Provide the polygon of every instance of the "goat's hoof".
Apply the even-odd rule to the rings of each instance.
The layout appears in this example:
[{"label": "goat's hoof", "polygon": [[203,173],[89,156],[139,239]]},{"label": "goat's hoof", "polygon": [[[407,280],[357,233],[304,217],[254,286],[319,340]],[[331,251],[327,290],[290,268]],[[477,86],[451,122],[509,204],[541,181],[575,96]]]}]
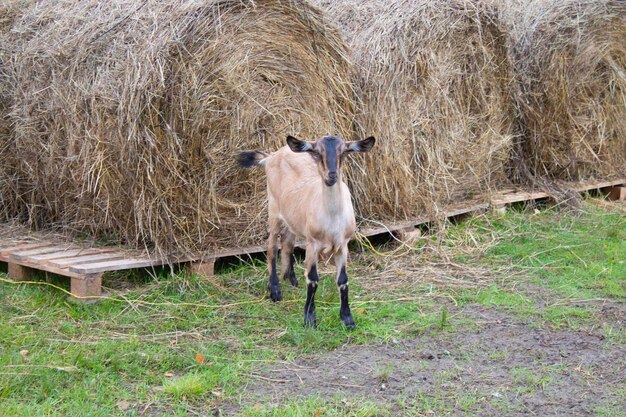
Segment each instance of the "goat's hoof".
[{"label": "goat's hoof", "polygon": [[273,288],[270,288],[270,297],[273,302],[281,301],[282,299],[282,295],[279,288],[277,287]]},{"label": "goat's hoof", "polygon": [[342,317],[342,320],[345,326],[348,330],[353,330],[356,326],[353,318],[350,314],[349,316],[346,316]]},{"label": "goat's hoof", "polygon": [[304,327],[317,328],[316,316],[314,312],[307,315],[305,315],[304,322]]},{"label": "goat's hoof", "polygon": [[292,286],[297,288],[299,285],[298,279],[295,276],[290,278],[290,282]]}]

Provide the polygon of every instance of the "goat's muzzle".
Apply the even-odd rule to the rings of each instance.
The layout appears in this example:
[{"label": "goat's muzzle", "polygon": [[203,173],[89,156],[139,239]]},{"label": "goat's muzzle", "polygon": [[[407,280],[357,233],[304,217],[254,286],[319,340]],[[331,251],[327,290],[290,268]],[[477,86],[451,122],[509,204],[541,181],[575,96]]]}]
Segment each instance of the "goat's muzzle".
[{"label": "goat's muzzle", "polygon": [[324,181],[327,186],[332,186],[337,183],[338,177],[338,176],[336,172],[333,172],[329,173],[327,178]]}]

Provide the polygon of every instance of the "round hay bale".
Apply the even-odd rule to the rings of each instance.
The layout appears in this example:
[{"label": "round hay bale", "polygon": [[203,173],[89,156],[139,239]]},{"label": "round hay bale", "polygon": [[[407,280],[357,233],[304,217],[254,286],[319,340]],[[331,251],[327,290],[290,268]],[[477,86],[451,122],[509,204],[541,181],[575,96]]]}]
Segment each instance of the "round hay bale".
[{"label": "round hay bale", "polygon": [[[507,182],[507,169],[513,137],[513,114],[510,95],[512,72],[506,48],[506,37],[496,22],[494,12],[476,1],[454,0],[374,0],[366,2],[356,0],[322,1],[318,3],[344,32],[352,49],[358,74],[358,95],[362,103],[356,117],[359,133],[378,137],[376,155],[366,160],[364,168],[352,170],[358,206],[363,216],[386,219],[397,219],[414,217],[449,203],[475,196]],[[364,180],[365,175],[376,180]]]},{"label": "round hay bale", "polygon": [[235,154],[244,149],[274,149],[284,145],[286,134],[312,139],[330,133],[350,136],[353,91],[346,47],[336,31],[328,27],[320,11],[299,0],[193,0],[189,1],[125,0],[101,1],[42,0],[24,14],[18,30],[27,40],[16,60],[18,89],[13,113],[21,172],[30,188],[20,191],[27,197],[30,220],[41,227],[53,225],[127,243],[153,245],[162,252],[194,251],[262,242],[266,232],[264,175],[251,175],[235,166]]},{"label": "round hay bale", "polygon": [[534,1],[504,0],[500,11],[511,32],[512,51],[520,84],[520,90],[517,98],[525,139],[523,153],[532,174],[553,179],[576,180],[626,175],[626,59],[626,2],[615,0],[568,0]]}]

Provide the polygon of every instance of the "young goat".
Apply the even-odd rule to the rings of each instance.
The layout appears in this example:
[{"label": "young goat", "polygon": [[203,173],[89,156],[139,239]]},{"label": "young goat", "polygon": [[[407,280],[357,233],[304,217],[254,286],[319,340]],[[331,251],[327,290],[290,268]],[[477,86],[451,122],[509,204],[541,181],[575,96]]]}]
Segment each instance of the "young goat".
[{"label": "young goat", "polygon": [[340,169],[345,155],[349,153],[370,151],[375,142],[374,137],[348,143],[336,136],[326,136],[314,142],[303,141],[288,135],[287,145],[270,155],[258,151],[242,152],[239,156],[239,164],[243,167],[261,166],[265,168],[267,177],[269,224],[268,256],[270,297],[274,302],[282,299],[276,268],[277,246],[279,235],[281,242],[281,274],[284,279],[289,279],[292,285],[298,285],[293,266],[293,250],[296,238],[304,238],[306,242],[306,272],[307,294],[304,311],[304,325],[316,327],[315,302],[314,298],[318,283],[317,263],[320,252],[333,257],[337,272],[337,284],[340,295],[340,317],[347,328],[354,328],[355,324],[348,304],[348,281],[346,270],[348,243],[357,228],[349,189],[341,179]]}]

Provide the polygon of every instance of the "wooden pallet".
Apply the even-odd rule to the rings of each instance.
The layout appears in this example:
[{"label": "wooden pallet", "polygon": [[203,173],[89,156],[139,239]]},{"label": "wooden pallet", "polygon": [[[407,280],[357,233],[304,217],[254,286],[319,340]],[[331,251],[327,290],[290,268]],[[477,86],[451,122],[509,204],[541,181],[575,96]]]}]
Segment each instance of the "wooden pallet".
[{"label": "wooden pallet", "polygon": [[[504,211],[506,206],[514,203],[527,202],[545,199],[551,199],[552,197],[550,193],[542,191],[533,191],[528,192],[499,193],[493,196],[490,202],[491,208],[497,211]],[[626,183],[626,179],[619,179],[610,181],[590,182],[582,183],[573,185],[569,188],[580,193],[595,190],[602,192],[610,199],[615,200],[619,199],[619,193]]]},{"label": "wooden pallet", "polygon": [[[32,277],[34,269],[71,277],[71,292],[76,300],[88,300],[101,294],[102,276],[105,272],[177,264],[186,264],[193,272],[207,276],[213,275],[215,261],[220,258],[258,254],[267,251],[265,246],[253,246],[232,248],[213,252],[202,257],[192,257],[169,259],[157,258],[116,248],[82,248],[73,244],[61,244],[42,241],[8,240],[0,241],[0,262],[8,262],[8,275],[13,280],[26,280]],[[457,218],[490,209],[501,210],[510,204],[550,198],[549,193],[542,191],[525,191],[500,193],[493,196],[489,202],[478,202],[464,206],[452,207],[431,217],[422,217],[406,221],[372,227],[362,227],[360,233],[367,237],[390,233],[406,241],[419,233],[418,226],[441,219]],[[612,181],[594,182],[573,185],[569,188],[579,192],[594,190],[600,190],[611,197],[622,198],[625,193],[626,179]],[[304,248],[304,242],[297,242],[297,246]]]},{"label": "wooden pallet", "polygon": [[[43,271],[64,276],[71,277],[71,292],[76,300],[86,300],[100,296],[103,272],[168,265],[167,260],[151,258],[142,254],[133,253],[116,248],[85,248],[72,244],[58,244],[42,241],[6,240],[0,242],[0,261],[8,264],[8,277],[17,281],[30,280],[35,274],[35,270]],[[176,263],[190,261],[187,259],[177,259]]]},{"label": "wooden pallet", "polygon": [[[370,227],[361,225],[358,232],[365,237],[371,237],[384,234],[391,234],[404,241],[410,240],[412,236],[419,234],[419,226],[434,222],[443,219],[460,218],[489,210],[502,211],[509,205],[522,202],[529,202],[551,198],[550,193],[543,191],[521,191],[509,190],[493,194],[486,203],[477,201],[469,204],[465,203],[449,207],[435,215],[419,217],[414,219]],[[581,193],[593,190],[599,190],[610,197],[614,190],[626,185],[626,178],[609,181],[596,181],[572,184],[564,184],[564,187]],[[215,252],[211,256],[204,258],[203,262],[211,264],[217,259],[227,257],[251,255],[265,253],[267,246],[257,245],[258,246],[239,247]],[[305,248],[304,242],[296,242],[296,247]]]}]

